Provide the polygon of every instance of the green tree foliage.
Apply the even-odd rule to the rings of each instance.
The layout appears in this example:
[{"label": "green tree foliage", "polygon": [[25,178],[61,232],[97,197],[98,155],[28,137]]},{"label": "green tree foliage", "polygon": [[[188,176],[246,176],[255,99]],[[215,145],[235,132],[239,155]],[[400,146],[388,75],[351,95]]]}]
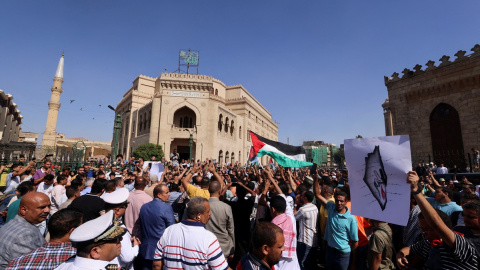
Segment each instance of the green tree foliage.
[{"label": "green tree foliage", "polygon": [[333,153],[333,158],[336,164],[337,164],[341,167],[343,167],[343,162],[345,159],[344,149],[340,148]]},{"label": "green tree foliage", "polygon": [[162,146],[156,144],[148,143],[144,143],[146,144],[142,144],[136,148],[133,152],[133,156],[137,159],[142,158],[147,161],[148,159],[149,161],[152,156],[155,156],[157,160],[161,160],[159,159],[164,156],[164,152],[163,151]]}]

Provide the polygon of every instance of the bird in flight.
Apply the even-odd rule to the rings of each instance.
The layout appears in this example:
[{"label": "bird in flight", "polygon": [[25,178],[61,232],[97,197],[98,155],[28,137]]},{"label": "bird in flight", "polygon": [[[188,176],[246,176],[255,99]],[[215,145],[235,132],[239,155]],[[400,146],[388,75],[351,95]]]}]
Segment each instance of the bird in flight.
[{"label": "bird in flight", "polygon": [[76,100],[70,100],[70,104],[74,102]]}]

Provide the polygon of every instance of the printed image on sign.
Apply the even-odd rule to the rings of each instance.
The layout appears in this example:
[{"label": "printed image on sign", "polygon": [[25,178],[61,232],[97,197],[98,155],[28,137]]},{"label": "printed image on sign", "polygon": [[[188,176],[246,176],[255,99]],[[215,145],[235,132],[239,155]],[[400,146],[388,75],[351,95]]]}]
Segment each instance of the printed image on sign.
[{"label": "printed image on sign", "polygon": [[410,187],[406,182],[407,174],[412,168],[410,148],[410,144],[408,135],[403,135],[399,136],[392,136],[344,140],[346,161],[349,174],[349,181],[351,196],[352,214],[381,221],[387,222],[404,226],[407,225],[410,207]]}]

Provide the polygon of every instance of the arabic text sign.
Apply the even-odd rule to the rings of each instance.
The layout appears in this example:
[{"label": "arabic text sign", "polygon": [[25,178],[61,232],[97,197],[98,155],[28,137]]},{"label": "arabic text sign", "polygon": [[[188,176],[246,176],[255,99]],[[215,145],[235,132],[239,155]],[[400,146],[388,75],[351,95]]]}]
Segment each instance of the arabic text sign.
[{"label": "arabic text sign", "polygon": [[399,136],[392,136],[344,140],[346,161],[349,174],[349,181],[351,194],[352,210],[352,214],[404,226],[407,225],[409,213],[410,199],[410,186],[406,183],[407,173],[412,168],[410,148],[410,144],[408,135],[403,135]]}]

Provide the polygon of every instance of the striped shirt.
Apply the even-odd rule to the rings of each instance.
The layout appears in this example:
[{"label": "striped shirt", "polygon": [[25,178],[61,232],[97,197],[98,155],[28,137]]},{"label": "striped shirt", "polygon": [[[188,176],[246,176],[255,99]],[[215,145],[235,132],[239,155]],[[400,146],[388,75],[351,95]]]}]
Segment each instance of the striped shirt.
[{"label": "striped shirt", "polygon": [[411,252],[416,254],[426,261],[423,269],[442,269],[446,270],[450,269],[455,270],[477,269],[477,267],[479,260],[474,247],[463,237],[455,233],[455,249],[453,250],[446,245],[442,245],[438,247],[431,247],[429,240],[425,239],[411,246]]},{"label": "striped shirt", "polygon": [[298,238],[298,242],[301,242],[311,247],[317,247],[317,228],[318,210],[316,206],[311,203],[307,203],[300,208],[295,215],[295,219],[299,222]]},{"label": "striped shirt", "polygon": [[202,223],[184,220],[182,222],[168,227],[157,244],[154,257],[154,261],[163,260],[164,269],[185,269],[190,270],[211,269],[215,270],[220,269],[228,269],[228,265],[217,239],[214,234],[206,230]]}]

